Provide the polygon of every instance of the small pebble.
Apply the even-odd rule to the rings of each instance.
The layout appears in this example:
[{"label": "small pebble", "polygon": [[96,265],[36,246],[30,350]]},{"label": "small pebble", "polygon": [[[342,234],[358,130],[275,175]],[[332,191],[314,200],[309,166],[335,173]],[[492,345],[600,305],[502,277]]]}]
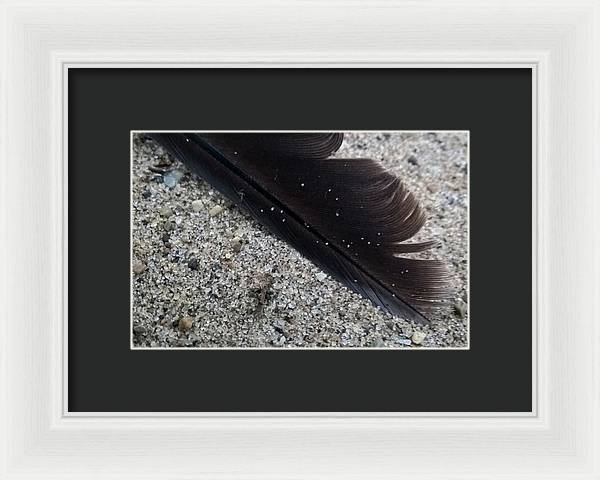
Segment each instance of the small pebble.
[{"label": "small pebble", "polygon": [[166,173],[163,177],[163,181],[166,186],[170,188],[172,188],[176,186],[179,182],[183,176],[184,174],[182,171],[178,170],[173,170],[171,171]]},{"label": "small pebble", "polygon": [[175,224],[173,221],[169,220],[168,220],[166,221],[165,221],[163,226],[166,231],[171,231],[175,229]]},{"label": "small pebble", "polygon": [[456,313],[461,317],[459,318],[463,318],[467,315],[468,307],[467,303],[462,300],[458,299],[460,300],[457,300],[454,306]]},{"label": "small pebble", "polygon": [[199,212],[204,209],[203,201],[201,200],[194,200],[191,205],[194,212]]},{"label": "small pebble", "polygon": [[193,270],[198,270],[199,264],[198,260],[195,258],[193,258],[188,261],[188,267]]},{"label": "small pebble", "polygon": [[322,281],[324,281],[327,277],[326,273],[320,272],[316,274],[316,276],[317,280]]},{"label": "small pebble", "polygon": [[165,206],[163,206],[160,210],[160,215],[164,217],[169,217],[172,215],[172,211],[169,207]]},{"label": "small pebble", "polygon": [[133,327],[133,332],[138,335],[144,335],[147,333],[147,329],[143,326],[137,325]]},{"label": "small pebble", "polygon": [[178,327],[181,332],[185,332],[189,331],[192,327],[194,318],[187,316],[182,318],[179,322],[179,323]]},{"label": "small pebble", "polygon": [[411,340],[413,344],[420,345],[426,337],[426,333],[419,331],[414,331],[412,335]]},{"label": "small pebble", "polygon": [[162,174],[164,174],[168,171],[163,168],[158,166],[149,166],[149,170],[152,172]]},{"label": "small pebble", "polygon": [[133,272],[138,275],[144,272],[147,268],[146,264],[138,260],[137,260],[133,263],[132,268]]},{"label": "small pebble", "polygon": [[242,247],[242,242],[240,238],[239,237],[235,237],[232,241],[232,246],[233,250],[237,253],[241,251]]},{"label": "small pebble", "polygon": [[220,206],[219,205],[212,207],[209,211],[209,216],[212,217],[219,215],[224,209]]}]

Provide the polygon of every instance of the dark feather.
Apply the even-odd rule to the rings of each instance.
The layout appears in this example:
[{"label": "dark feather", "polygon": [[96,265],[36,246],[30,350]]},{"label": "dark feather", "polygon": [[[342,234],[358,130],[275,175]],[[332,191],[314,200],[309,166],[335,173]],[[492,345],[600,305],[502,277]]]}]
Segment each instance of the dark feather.
[{"label": "dark feather", "polygon": [[448,297],[448,274],[442,261],[399,257],[398,255],[426,250],[434,246],[435,242],[403,243],[415,235],[426,221],[416,199],[403,185],[399,179],[373,160],[328,158],[341,146],[343,133],[286,134],[186,134],[160,133],[151,135],[195,173],[204,178],[236,204],[246,208],[252,216],[333,277],[390,313],[418,322],[428,321],[421,311],[443,304]]}]

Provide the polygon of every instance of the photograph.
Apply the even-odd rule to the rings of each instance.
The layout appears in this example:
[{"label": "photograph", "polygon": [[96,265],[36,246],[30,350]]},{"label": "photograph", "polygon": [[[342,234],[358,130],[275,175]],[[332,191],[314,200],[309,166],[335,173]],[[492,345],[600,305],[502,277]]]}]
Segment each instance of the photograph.
[{"label": "photograph", "polygon": [[131,131],[131,256],[130,260],[131,290],[130,349],[469,349],[469,131],[136,131]]}]

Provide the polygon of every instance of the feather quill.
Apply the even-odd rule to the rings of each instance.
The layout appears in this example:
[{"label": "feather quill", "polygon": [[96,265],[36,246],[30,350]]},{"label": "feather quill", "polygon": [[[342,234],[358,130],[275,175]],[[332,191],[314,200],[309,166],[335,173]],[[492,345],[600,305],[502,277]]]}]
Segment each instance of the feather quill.
[{"label": "feather quill", "polygon": [[423,251],[434,246],[435,242],[406,243],[424,225],[425,217],[414,195],[408,191],[398,178],[384,169],[378,162],[364,158],[351,159],[329,158],[342,145],[343,133],[227,134],[157,133],[150,135],[197,175],[205,179],[233,202],[245,209],[257,220],[323,270],[388,313],[421,323],[429,322],[423,312],[444,305],[449,296],[447,269],[442,261],[407,258],[399,255]]}]

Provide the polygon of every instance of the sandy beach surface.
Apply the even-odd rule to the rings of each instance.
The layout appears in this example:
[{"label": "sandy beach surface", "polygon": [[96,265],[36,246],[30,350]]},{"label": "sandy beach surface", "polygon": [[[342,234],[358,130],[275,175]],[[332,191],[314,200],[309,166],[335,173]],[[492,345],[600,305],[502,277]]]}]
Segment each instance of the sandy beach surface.
[{"label": "sandy beach surface", "polygon": [[417,325],[386,313],[328,276],[226,199],[206,182],[196,177],[143,133],[133,134],[132,183],[132,342],[133,348],[243,348],[248,347],[271,348],[359,347],[384,348],[463,348],[468,346],[468,133],[464,132],[346,133],[342,147],[335,155],[342,157],[367,157],[380,161],[393,172],[415,193],[428,217],[425,226],[415,239],[438,239],[442,246],[426,254],[431,257],[445,259],[452,274],[454,295],[451,306],[429,314],[430,325]]}]

